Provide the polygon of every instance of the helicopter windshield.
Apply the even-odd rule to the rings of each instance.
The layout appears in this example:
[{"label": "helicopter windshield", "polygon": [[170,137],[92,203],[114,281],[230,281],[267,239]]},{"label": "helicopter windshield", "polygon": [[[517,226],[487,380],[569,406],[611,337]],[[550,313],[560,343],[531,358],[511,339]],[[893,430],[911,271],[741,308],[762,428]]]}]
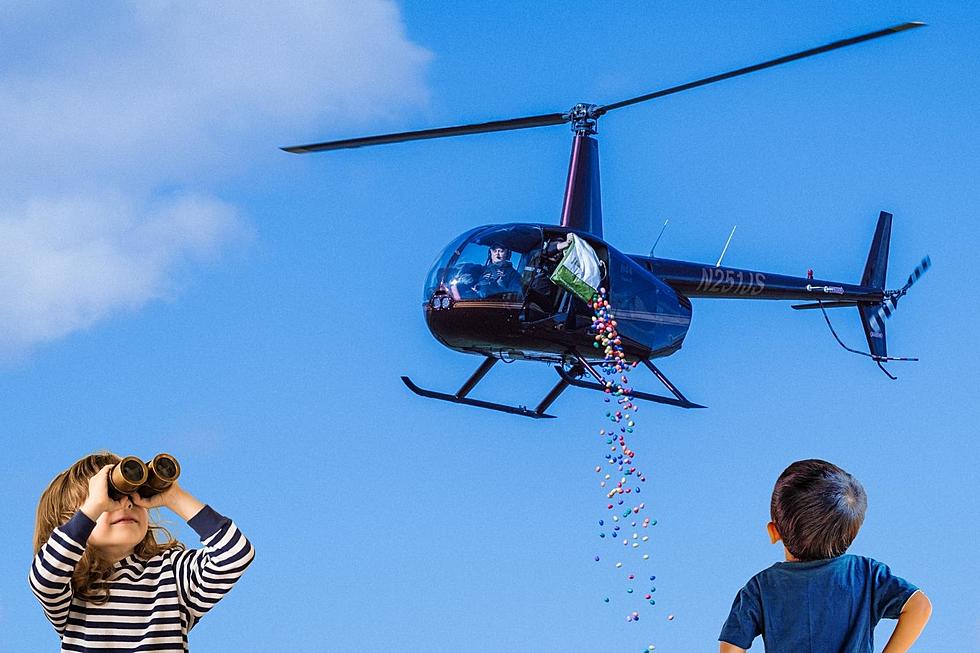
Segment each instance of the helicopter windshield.
[{"label": "helicopter windshield", "polygon": [[468,232],[451,243],[437,260],[429,275],[425,290],[426,300],[439,288],[444,288],[454,300],[483,300],[523,302],[526,288],[530,277],[530,262],[533,255],[540,249],[542,242],[541,228],[527,225],[485,227]]}]

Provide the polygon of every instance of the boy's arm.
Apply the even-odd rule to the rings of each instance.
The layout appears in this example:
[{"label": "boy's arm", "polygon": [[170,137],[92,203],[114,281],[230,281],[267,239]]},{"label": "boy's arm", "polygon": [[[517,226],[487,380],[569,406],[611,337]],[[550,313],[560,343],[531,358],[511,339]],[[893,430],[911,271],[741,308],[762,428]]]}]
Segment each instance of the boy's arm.
[{"label": "boy's arm", "polygon": [[905,653],[915,642],[931,616],[932,608],[931,602],[922,591],[918,590],[907,600],[898,618],[898,622],[882,653]]},{"label": "boy's arm", "polygon": [[186,492],[175,483],[167,492],[148,499],[133,497],[145,507],[167,506],[183,518],[199,535],[205,547],[198,549],[181,551],[173,555],[172,560],[179,600],[188,610],[192,618],[191,626],[214,606],[231,588],[252,561],[254,554],[252,546],[231,520],[221,515]]},{"label": "boy's arm", "polygon": [[[731,610],[718,638],[721,653],[742,653],[751,647],[753,640],[762,632],[763,616],[761,601],[761,591],[758,576],[751,579],[737,594],[733,602]],[[744,643],[744,647],[738,646]]]}]

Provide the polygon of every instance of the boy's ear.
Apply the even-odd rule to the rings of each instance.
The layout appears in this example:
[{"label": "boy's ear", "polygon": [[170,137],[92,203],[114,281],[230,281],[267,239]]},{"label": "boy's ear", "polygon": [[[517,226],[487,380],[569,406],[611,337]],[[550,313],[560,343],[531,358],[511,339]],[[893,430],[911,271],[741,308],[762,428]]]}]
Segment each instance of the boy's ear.
[{"label": "boy's ear", "polygon": [[775,544],[781,540],[781,536],[778,531],[774,522],[770,521],[767,525],[767,530],[771,540],[771,543]]}]

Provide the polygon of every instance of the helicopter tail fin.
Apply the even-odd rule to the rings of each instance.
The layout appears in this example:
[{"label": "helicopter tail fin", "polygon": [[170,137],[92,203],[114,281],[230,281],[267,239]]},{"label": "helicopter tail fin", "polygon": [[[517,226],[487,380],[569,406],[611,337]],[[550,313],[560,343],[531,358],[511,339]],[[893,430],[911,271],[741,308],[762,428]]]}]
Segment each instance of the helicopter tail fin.
[{"label": "helicopter tail fin", "polygon": [[[839,301],[825,303],[819,300],[816,305],[821,310],[825,320],[839,345],[849,352],[872,358],[883,372],[891,379],[897,379],[881,363],[895,361],[916,361],[918,358],[889,356],[887,352],[885,321],[896,310],[899,299],[905,295],[911,287],[931,266],[931,260],[927,255],[909,276],[905,285],[899,290],[885,290],[885,285],[892,218],[890,213],[882,211],[879,217],[872,243],[861,281],[864,290],[876,290],[881,292],[881,301],[857,301],[856,304],[868,344],[868,353],[846,346],[832,326],[826,308],[831,308],[854,304]],[[803,304],[793,308],[810,309],[814,304]]]},{"label": "helicopter tail fin", "polygon": [[[885,285],[892,220],[892,214],[881,210],[860,285],[883,290]],[[883,358],[887,357],[886,335],[883,321],[877,317],[884,303],[862,302],[857,305],[871,356]]]},{"label": "helicopter tail fin", "polygon": [[[871,354],[885,357],[885,320],[891,316],[897,308],[898,300],[905,295],[911,287],[931,266],[931,258],[926,255],[909,276],[907,281],[901,289],[894,291],[886,291],[883,301],[879,303],[859,303],[858,307],[861,313],[861,318],[868,338]],[[872,342],[879,342],[881,353],[877,352]]]},{"label": "helicopter tail fin", "polygon": [[880,214],[860,285],[884,289],[887,268],[892,220],[893,215],[883,210]]},{"label": "helicopter tail fin", "polygon": [[884,322],[877,319],[877,313],[883,305],[882,303],[861,302],[857,305],[868,344],[870,354],[875,358],[887,358],[887,348]]}]

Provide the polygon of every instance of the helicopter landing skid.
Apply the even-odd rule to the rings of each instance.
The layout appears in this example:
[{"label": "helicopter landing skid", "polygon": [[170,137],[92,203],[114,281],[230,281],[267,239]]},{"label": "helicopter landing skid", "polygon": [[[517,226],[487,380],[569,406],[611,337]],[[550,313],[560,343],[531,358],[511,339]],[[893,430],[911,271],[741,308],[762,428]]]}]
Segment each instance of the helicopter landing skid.
[{"label": "helicopter landing skid", "polygon": [[[607,382],[583,356],[577,352],[573,352],[577,362],[567,371],[561,366],[554,366],[562,380],[570,385],[582,388],[594,390],[605,393],[608,389]],[[642,359],[643,363],[674,396],[673,398],[665,396],[636,391],[628,392],[628,397],[689,409],[706,407],[689,401],[649,359]],[[586,372],[595,379],[596,383],[582,380],[580,377]]]},{"label": "helicopter landing skid", "polygon": [[[482,408],[539,419],[544,418],[556,418],[544,412],[571,383],[562,378],[532,411],[525,406],[512,406],[474,399],[466,397],[500,359],[488,356],[474,373],[467,379],[456,394],[442,393],[422,388],[417,385],[407,376],[400,377],[412,392],[424,397]],[[580,367],[576,364],[571,370],[581,375]]]}]

